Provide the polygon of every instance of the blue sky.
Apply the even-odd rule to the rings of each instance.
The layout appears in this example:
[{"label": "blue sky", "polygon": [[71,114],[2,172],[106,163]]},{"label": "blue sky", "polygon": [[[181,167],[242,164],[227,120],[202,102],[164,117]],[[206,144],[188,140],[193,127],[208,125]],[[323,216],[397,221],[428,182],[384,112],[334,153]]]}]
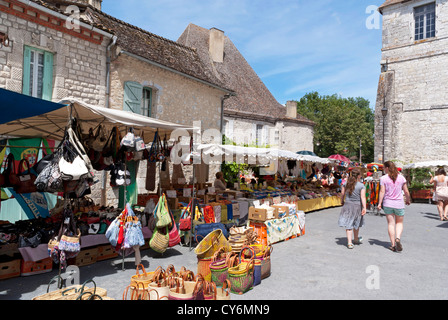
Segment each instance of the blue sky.
[{"label": "blue sky", "polygon": [[120,19],[168,39],[176,41],[190,22],[205,28],[215,27],[224,31],[280,103],[284,104],[288,100],[298,100],[309,92],[316,91],[323,95],[339,94],[343,97],[362,97],[368,99],[374,107],[380,71],[381,47],[381,22],[378,28],[367,28],[366,21],[372,22],[372,12],[367,12],[368,6],[380,6],[385,0],[200,0],[103,0],[103,11]]}]

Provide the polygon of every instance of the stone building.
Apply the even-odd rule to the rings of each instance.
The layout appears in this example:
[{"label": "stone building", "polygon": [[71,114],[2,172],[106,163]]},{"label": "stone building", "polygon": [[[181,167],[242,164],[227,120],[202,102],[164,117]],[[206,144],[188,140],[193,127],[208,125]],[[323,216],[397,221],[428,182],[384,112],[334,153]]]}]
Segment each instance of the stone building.
[{"label": "stone building", "polygon": [[[375,160],[382,161],[383,147],[384,140],[384,160],[397,160],[404,164],[421,161],[446,159],[448,151],[448,141],[446,137],[448,112],[448,36],[448,0],[386,0],[379,9],[383,17],[383,25],[381,69],[375,112]],[[387,111],[384,118],[382,112]]]},{"label": "stone building", "polygon": [[106,50],[113,36],[103,28],[94,26],[86,21],[80,21],[78,25],[70,23],[65,12],[42,1],[36,0],[29,1],[21,0],[0,0],[0,35],[6,35],[10,41],[9,46],[3,46],[0,50],[0,87],[9,90],[56,102],[66,98],[74,98],[93,105],[105,106],[106,78]]},{"label": "stone building", "polygon": [[302,116],[297,114],[297,102],[287,102],[286,107],[277,102],[271,93],[232,42],[221,30],[215,28],[207,29],[190,23],[177,42],[195,48],[207,67],[208,71],[234,91],[235,95],[223,99],[223,119],[221,131],[229,139],[239,145],[247,144],[252,145],[269,146],[294,152],[305,150],[313,150],[314,123]]}]

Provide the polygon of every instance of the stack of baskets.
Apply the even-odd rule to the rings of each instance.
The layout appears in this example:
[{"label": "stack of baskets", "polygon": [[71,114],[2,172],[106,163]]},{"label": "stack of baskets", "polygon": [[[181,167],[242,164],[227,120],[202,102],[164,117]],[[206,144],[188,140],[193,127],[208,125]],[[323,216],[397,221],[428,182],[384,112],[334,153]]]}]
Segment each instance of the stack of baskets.
[{"label": "stack of baskets", "polygon": [[225,237],[220,229],[211,232],[199,243],[195,249],[198,260],[198,269],[197,273],[203,277],[204,281],[214,283],[217,287],[229,282],[231,293],[242,294],[260,284],[262,279],[269,277],[271,272],[271,260],[272,246],[266,246],[256,243],[257,236],[253,228],[239,227],[232,227],[229,232],[229,242]]},{"label": "stack of baskets", "polygon": [[239,253],[243,247],[256,243],[257,239],[257,235],[253,228],[239,227],[232,227],[229,232],[229,244],[230,244],[232,248],[232,252]]},{"label": "stack of baskets", "polygon": [[212,261],[214,255],[220,250],[223,252],[231,252],[232,248],[223,233],[221,229],[216,229],[208,234],[197,246],[194,250],[197,256],[198,262],[198,269],[197,273],[202,275],[206,281],[211,281],[210,265]]}]

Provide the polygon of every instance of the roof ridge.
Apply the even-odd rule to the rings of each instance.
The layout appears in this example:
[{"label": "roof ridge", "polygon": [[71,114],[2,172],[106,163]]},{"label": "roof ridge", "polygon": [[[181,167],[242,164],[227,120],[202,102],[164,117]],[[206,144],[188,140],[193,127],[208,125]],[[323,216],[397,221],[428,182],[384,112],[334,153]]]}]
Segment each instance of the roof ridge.
[{"label": "roof ridge", "polygon": [[103,15],[107,18],[126,26],[134,29],[144,33],[148,35],[177,46],[184,49],[194,52],[196,52],[196,49],[179,43],[175,41],[168,39],[153,33],[149,31],[136,26],[110,15],[94,7],[88,5],[87,9],[93,11],[98,14]]}]

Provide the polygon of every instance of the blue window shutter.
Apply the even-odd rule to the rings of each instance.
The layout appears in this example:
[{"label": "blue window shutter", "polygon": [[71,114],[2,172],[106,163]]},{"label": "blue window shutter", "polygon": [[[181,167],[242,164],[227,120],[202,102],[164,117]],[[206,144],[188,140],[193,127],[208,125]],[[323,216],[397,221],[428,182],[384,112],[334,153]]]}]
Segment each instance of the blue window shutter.
[{"label": "blue window shutter", "polygon": [[26,95],[30,95],[30,78],[31,70],[30,66],[31,60],[31,51],[29,47],[25,46],[24,48],[24,52],[23,73],[23,78],[22,93]]},{"label": "blue window shutter", "polygon": [[43,94],[42,98],[45,100],[51,101],[52,99],[53,87],[53,54],[48,52],[44,52],[44,67],[43,88]]},{"label": "blue window shutter", "polygon": [[124,101],[123,110],[128,111],[130,111],[137,114],[141,114],[142,97],[143,91],[143,86],[140,84],[136,82],[129,81],[124,83]]}]

